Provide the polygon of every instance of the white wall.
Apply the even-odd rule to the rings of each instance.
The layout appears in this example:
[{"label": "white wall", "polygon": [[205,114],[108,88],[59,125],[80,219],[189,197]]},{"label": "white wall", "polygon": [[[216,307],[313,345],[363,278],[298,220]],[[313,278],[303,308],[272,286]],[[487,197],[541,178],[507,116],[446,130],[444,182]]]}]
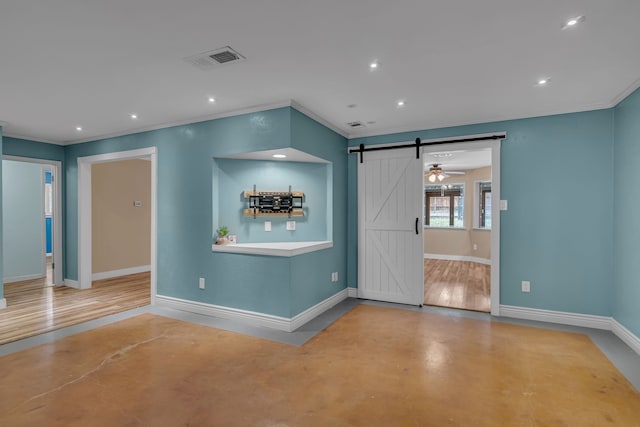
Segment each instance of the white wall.
[{"label": "white wall", "polygon": [[7,160],[3,160],[2,169],[3,244],[2,251],[4,269],[3,274],[4,282],[27,279],[45,276],[44,257],[44,244],[43,169],[44,165]]}]

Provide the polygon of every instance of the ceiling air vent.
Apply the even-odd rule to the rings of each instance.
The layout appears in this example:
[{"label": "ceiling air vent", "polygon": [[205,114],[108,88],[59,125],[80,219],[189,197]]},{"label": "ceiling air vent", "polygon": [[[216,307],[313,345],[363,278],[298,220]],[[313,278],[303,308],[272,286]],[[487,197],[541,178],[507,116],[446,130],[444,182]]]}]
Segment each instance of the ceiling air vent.
[{"label": "ceiling air vent", "polygon": [[228,46],[226,46],[215,50],[206,52],[205,52],[185,58],[186,61],[199,68],[205,70],[211,69],[226,64],[244,60],[246,58]]},{"label": "ceiling air vent", "polygon": [[354,121],[352,122],[348,122],[347,125],[352,128],[360,128],[364,127],[364,124],[362,122],[358,121]]}]

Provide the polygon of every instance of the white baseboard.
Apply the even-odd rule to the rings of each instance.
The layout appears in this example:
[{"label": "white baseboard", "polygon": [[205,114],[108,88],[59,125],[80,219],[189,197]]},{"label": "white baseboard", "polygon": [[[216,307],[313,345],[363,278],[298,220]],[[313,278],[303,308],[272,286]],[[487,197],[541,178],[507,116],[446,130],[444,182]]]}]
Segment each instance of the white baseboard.
[{"label": "white baseboard", "polygon": [[346,288],[326,299],[291,318],[289,332],[294,331],[305,324],[342,301],[348,298],[348,292]]},{"label": "white baseboard", "polygon": [[564,312],[523,307],[500,305],[500,316],[529,320],[569,325],[598,329],[611,330],[611,317]]},{"label": "white baseboard", "polygon": [[347,288],[348,292],[348,297],[353,298],[357,298],[358,296],[358,290],[357,288],[349,287]]},{"label": "white baseboard", "polygon": [[3,309],[7,307],[6,298],[0,298],[0,309]]},{"label": "white baseboard", "polygon": [[103,272],[96,273],[92,274],[92,281],[95,280],[109,279],[110,278],[123,276],[138,273],[147,272],[151,270],[151,265],[142,265],[144,266],[139,266],[122,269]]},{"label": "white baseboard", "polygon": [[30,275],[18,276],[3,278],[3,283],[5,284],[22,281],[39,279],[45,277],[46,277],[46,275],[40,274],[34,274]]},{"label": "white baseboard", "polygon": [[455,261],[466,261],[479,263],[487,265],[491,265],[491,259],[487,259],[483,258],[467,256],[455,255],[450,255],[436,254],[424,253],[424,259],[448,260]]},{"label": "white baseboard", "polygon": [[73,288],[78,289],[79,289],[79,283],[77,280],[67,279],[69,278],[63,280],[64,287],[65,286]]},{"label": "white baseboard", "polygon": [[240,321],[255,326],[265,327],[290,332],[298,328],[323,312],[329,309],[341,301],[347,298],[347,289],[343,290],[297,315],[292,318],[277,316],[245,310],[176,298],[167,296],[159,295],[156,296],[156,304],[161,307],[165,307],[204,315],[208,316]]},{"label": "white baseboard", "polygon": [[611,318],[611,329],[614,334],[624,342],[638,354],[640,355],[640,338],[635,335],[615,319]]}]

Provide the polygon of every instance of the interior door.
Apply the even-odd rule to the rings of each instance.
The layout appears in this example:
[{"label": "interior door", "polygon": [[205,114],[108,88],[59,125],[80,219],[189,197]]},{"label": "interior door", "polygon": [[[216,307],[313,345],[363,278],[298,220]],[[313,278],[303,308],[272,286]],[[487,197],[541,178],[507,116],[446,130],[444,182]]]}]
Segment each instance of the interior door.
[{"label": "interior door", "polygon": [[408,148],[368,152],[364,153],[364,161],[359,164],[358,178],[359,226],[359,240],[358,297],[368,299],[417,305],[422,305],[424,300],[423,227],[422,223],[423,193],[423,160],[416,158],[416,148]]}]

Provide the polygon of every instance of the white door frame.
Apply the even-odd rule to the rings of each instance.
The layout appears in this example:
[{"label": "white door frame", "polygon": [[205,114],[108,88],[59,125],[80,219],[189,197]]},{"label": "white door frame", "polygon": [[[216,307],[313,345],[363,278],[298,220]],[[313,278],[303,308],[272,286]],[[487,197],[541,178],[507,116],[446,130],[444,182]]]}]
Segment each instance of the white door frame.
[{"label": "white door frame", "polygon": [[80,289],[92,288],[92,227],[91,198],[92,194],[91,173],[92,165],[94,164],[124,160],[142,159],[151,161],[151,223],[150,246],[151,278],[151,304],[154,305],[157,291],[157,151],[155,146],[141,149],[87,156],[77,158],[78,166],[78,285]]},{"label": "white door frame", "polygon": [[48,165],[52,167],[54,179],[53,180],[54,197],[53,204],[53,261],[55,265],[52,281],[54,285],[63,285],[63,263],[62,242],[63,238],[62,231],[62,172],[62,162],[58,161],[7,155],[2,156],[3,160],[17,161],[28,163]]},{"label": "white door frame", "polygon": [[[464,150],[491,149],[492,173],[491,181],[492,203],[491,252],[491,273],[490,298],[491,314],[495,316],[500,316],[500,202],[501,198],[500,187],[500,163],[501,139],[492,139],[488,140],[469,142],[463,142],[430,146],[428,145],[423,146],[423,153],[458,150]],[[483,135],[473,135],[471,136],[461,136],[460,138],[474,137]],[[437,141],[439,140],[426,140],[422,142]],[[502,132],[496,134],[502,134]]]}]

